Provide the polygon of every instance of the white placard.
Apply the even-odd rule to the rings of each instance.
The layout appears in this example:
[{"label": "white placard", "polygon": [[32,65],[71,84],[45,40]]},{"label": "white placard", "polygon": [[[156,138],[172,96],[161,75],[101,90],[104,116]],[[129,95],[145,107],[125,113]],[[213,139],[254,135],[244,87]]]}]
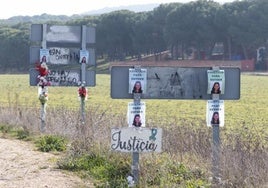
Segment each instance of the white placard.
[{"label": "white placard", "polygon": [[146,93],[147,81],[147,69],[129,69],[129,93]]},{"label": "white placard", "polygon": [[89,59],[89,52],[86,50],[80,50],[80,57],[79,62],[82,63],[89,64],[89,61],[88,63]]},{"label": "white placard", "polygon": [[40,63],[44,63],[42,62],[46,63],[49,62],[49,50],[47,49],[40,49]]},{"label": "white placard", "polygon": [[224,94],[225,86],[225,75],[224,70],[207,70],[208,80],[208,88],[207,93],[210,94]]},{"label": "white placard", "polygon": [[127,118],[129,127],[145,127],[145,113],[146,107],[145,102],[136,103],[132,102],[129,102],[128,105],[128,109]]},{"label": "white placard", "polygon": [[211,127],[214,123],[214,125],[218,125],[222,127],[224,126],[224,100],[208,100],[207,103],[207,113],[206,118],[207,126]]},{"label": "white placard", "polygon": [[112,128],[111,131],[111,150],[115,151],[128,152],[161,152],[162,144],[162,129],[160,128],[144,128],[128,127],[125,127],[121,128]]}]

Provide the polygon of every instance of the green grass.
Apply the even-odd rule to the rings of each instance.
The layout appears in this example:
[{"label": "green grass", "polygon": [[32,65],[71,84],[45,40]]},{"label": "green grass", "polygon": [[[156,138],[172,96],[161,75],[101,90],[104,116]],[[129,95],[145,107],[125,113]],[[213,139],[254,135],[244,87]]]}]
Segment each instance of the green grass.
[{"label": "green grass", "polygon": [[[221,130],[238,134],[242,131],[252,134],[263,140],[264,144],[267,144],[268,129],[266,127],[268,123],[268,76],[262,76],[243,74],[241,76],[241,95],[240,100],[231,100],[225,101],[225,122],[224,126]],[[206,100],[145,100],[146,104],[146,125],[149,127],[161,127],[166,128],[173,124],[191,124],[195,127],[202,126],[206,127]],[[0,75],[0,87],[4,88],[0,94],[0,106],[23,106],[40,108],[40,103],[37,96],[37,87],[29,86],[29,75]],[[89,93],[89,97],[86,103],[86,108],[90,108],[102,115],[103,112],[122,118],[127,116],[127,103],[133,100],[110,99],[110,75],[106,74],[97,74],[96,81],[96,86],[88,88]],[[77,96],[77,87],[49,87],[49,97],[47,110],[54,107],[67,108],[76,111],[80,111],[80,103]]]},{"label": "green grass", "polygon": [[[241,75],[241,96],[240,100],[233,100],[225,101],[225,128],[235,127],[245,125],[252,127],[261,127],[268,124],[268,91],[268,76]],[[182,121],[203,124],[199,126],[205,126],[206,102],[205,100],[146,100],[146,118],[148,125],[156,122],[161,125],[167,125],[178,119]],[[1,106],[9,106],[13,105],[34,107],[39,107],[40,105],[37,95],[37,87],[29,86],[29,75],[0,75],[0,85],[1,89],[0,98],[0,102]],[[116,115],[126,115],[127,111],[127,104],[130,100],[111,99],[110,94],[110,75],[104,74],[97,74],[96,83],[97,81],[96,87],[92,87],[88,88],[89,93],[89,97],[86,103],[86,107],[91,107],[103,111],[111,112]],[[48,111],[50,107],[63,107],[73,109],[79,109],[80,105],[77,95],[77,87],[49,87],[49,92]]]},{"label": "green grass", "polygon": [[[53,134],[59,134],[78,139],[77,144],[73,140],[71,155],[61,162],[60,167],[64,169],[74,170],[84,170],[92,176],[100,181],[99,183],[104,185],[108,181],[110,185],[119,185],[125,183],[125,168],[129,167],[130,161],[125,165],[118,165],[124,155],[108,151],[109,133],[108,127],[123,123],[127,124],[126,116],[127,110],[127,103],[133,100],[116,100],[110,98],[110,76],[106,74],[98,74],[96,87],[89,88],[89,97],[85,104],[89,115],[87,126],[77,130],[78,136],[74,135],[76,127],[77,113],[80,109],[80,104],[77,97],[77,87],[50,87],[47,111],[56,116],[48,118],[47,122]],[[141,166],[141,184],[156,187],[175,187],[179,185],[183,187],[207,187],[208,182],[211,146],[211,129],[206,128],[206,101],[200,100],[146,100],[146,117],[147,127],[162,127],[165,131],[163,138],[164,151],[160,154],[142,155]],[[267,183],[265,163],[267,154],[268,131],[267,127],[268,121],[268,76],[261,76],[242,74],[241,79],[241,100],[225,101],[225,125],[221,130],[221,139],[223,147],[222,165],[223,177],[236,187],[248,185],[248,181],[253,181],[252,185],[261,185]],[[11,107],[2,109],[3,115],[10,113],[8,120],[18,115],[18,111],[22,113],[19,119],[30,128],[34,128],[39,120],[35,117],[40,105],[37,95],[37,87],[29,86],[29,75],[0,75],[0,85],[1,89],[0,98],[1,107]],[[42,139],[42,146],[58,145],[58,140]],[[0,131],[6,134],[13,131],[8,127],[0,125]],[[25,112],[20,111],[20,106],[32,107],[36,109]],[[23,139],[28,137],[28,133],[23,131],[16,135]],[[251,173],[256,174],[256,178],[252,177]],[[113,173],[124,171],[118,175]],[[95,146],[100,150],[94,151]],[[103,113],[109,116],[102,116]]]}]

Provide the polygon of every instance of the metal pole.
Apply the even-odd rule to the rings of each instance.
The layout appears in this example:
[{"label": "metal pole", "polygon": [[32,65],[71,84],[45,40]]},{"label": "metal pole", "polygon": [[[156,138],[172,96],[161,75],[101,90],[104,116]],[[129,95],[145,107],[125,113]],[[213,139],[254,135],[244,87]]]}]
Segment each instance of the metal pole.
[{"label": "metal pole", "polygon": [[[41,132],[45,132],[46,126],[46,121],[45,123],[46,115],[46,103],[41,103],[41,125],[40,130]],[[42,48],[45,49],[47,48],[46,39],[47,28],[47,24],[43,24],[42,27]],[[45,88],[42,88],[41,93],[42,95],[43,93],[43,89]]]},{"label": "metal pole", "polygon": [[41,125],[40,130],[41,132],[45,132],[46,125],[45,121],[46,115],[46,105],[47,104],[43,103],[41,105]]},{"label": "metal pole", "polygon": [[[83,84],[85,88],[86,86],[86,63],[81,63],[81,80],[82,86]],[[85,25],[83,25],[82,28],[81,44],[81,48],[82,50],[86,50],[86,29],[87,29]],[[81,110],[82,124],[86,123],[85,122],[85,99],[81,97]]]},{"label": "metal pole", "polygon": [[[220,130],[219,125],[212,124],[212,131],[213,131],[212,135],[213,139],[212,148],[212,174],[213,172],[212,184],[213,186],[217,186],[219,184],[220,178],[220,170],[219,166],[220,158]],[[220,100],[220,95],[218,94],[212,94],[212,100]],[[211,69],[215,70],[219,70],[219,67],[214,67]]]},{"label": "metal pole", "polygon": [[[132,166],[131,168],[134,181],[134,184],[137,185],[139,184],[139,152],[132,152]],[[133,95],[134,99],[134,103],[137,104],[141,103],[140,102],[141,94],[139,93],[134,93]]]},{"label": "metal pole", "polygon": [[220,162],[220,130],[219,125],[212,125],[213,129],[213,135],[212,152],[212,169],[213,177],[212,182],[215,186],[216,185],[219,183],[220,177],[219,160]]},{"label": "metal pole", "polygon": [[137,185],[139,184],[139,152],[133,152],[132,155],[132,168],[131,168],[133,176],[134,184]]},{"label": "metal pole", "polygon": [[82,124],[86,123],[85,122],[85,99],[81,97],[80,96],[81,100],[81,110]]}]

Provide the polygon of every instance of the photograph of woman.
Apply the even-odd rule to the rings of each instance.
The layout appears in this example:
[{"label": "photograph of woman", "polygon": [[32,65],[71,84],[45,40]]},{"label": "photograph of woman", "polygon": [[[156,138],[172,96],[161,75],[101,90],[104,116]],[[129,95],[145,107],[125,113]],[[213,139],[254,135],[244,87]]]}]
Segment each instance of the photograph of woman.
[{"label": "photograph of woman", "polygon": [[86,57],[84,56],[81,61],[81,63],[86,63]]},{"label": "photograph of woman", "polygon": [[219,116],[219,112],[214,112],[212,116],[211,123],[211,125],[219,125],[220,123]]},{"label": "photograph of woman", "polygon": [[45,55],[43,55],[41,59],[41,62],[39,63],[47,62],[47,59]]},{"label": "photograph of woman", "polygon": [[220,83],[218,82],[214,82],[213,86],[211,90],[211,94],[221,94]]},{"label": "photograph of woman", "polygon": [[132,92],[133,93],[142,93],[143,92],[142,87],[142,85],[140,81],[136,81],[133,87]]},{"label": "photograph of woman", "polygon": [[132,126],[137,127],[141,127],[142,123],[141,122],[141,118],[139,114],[136,114],[134,117],[133,121]]}]

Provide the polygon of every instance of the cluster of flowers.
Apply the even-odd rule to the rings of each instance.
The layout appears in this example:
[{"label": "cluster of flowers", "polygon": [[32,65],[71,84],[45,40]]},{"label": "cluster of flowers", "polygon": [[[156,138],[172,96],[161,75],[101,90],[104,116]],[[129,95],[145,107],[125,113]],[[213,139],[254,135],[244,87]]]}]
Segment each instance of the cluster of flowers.
[{"label": "cluster of flowers", "polygon": [[40,103],[44,105],[48,100],[48,90],[47,86],[50,86],[50,82],[48,81],[47,80],[47,76],[49,73],[50,72],[46,63],[46,59],[44,55],[41,62],[36,62],[36,66],[35,67],[39,74],[37,77],[38,81],[38,87],[39,85],[38,92]]}]

